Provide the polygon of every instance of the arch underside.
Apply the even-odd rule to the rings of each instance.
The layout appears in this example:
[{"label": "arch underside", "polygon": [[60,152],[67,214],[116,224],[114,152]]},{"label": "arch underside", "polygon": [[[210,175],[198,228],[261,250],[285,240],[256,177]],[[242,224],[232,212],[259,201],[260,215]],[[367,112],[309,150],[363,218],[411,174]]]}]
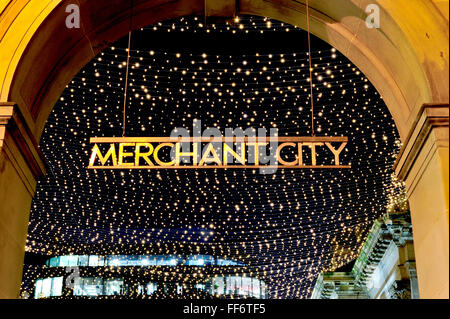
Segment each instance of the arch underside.
[{"label": "arch underside", "polygon": [[[0,4],[0,260],[0,297],[18,297],[28,221],[28,215],[37,180],[46,171],[37,145],[48,117],[61,94],[75,75],[102,50],[128,33],[131,19],[132,30],[164,20],[190,15],[205,16],[212,21],[217,17],[228,19],[236,15],[249,14],[264,16],[306,29],[305,0],[133,0],[134,10],[130,8],[131,0],[3,0]],[[449,71],[448,0],[311,0],[311,32],[340,51],[362,71],[380,93],[392,115],[404,144],[396,165],[396,173],[407,185],[413,225],[420,293],[422,298],[448,298],[448,129]],[[69,29],[65,27],[66,5],[77,3],[81,10],[81,29]],[[367,4],[377,4],[380,8],[380,29],[370,29],[365,26]]]},{"label": "arch underside", "polygon": [[[4,46],[9,44],[8,50],[13,58],[6,62],[0,65],[1,100],[17,103],[38,141],[46,121],[55,103],[66,86],[81,68],[105,48],[125,35],[129,31],[130,19],[133,30],[161,21],[187,15],[231,17],[237,14],[250,14],[270,17],[306,29],[306,9],[303,1],[289,0],[226,0],[222,2],[198,0],[135,0],[133,10],[127,0],[79,1],[81,13],[81,29],[69,29],[65,27],[66,7],[71,1],[47,1],[32,2],[18,1],[3,8],[1,25],[9,26],[0,34]],[[368,29],[365,24],[366,14],[359,1],[346,0],[322,1],[311,1],[311,32],[343,53],[364,73],[381,94],[393,116],[402,139],[407,135],[412,118],[423,103],[449,100],[438,86],[448,85],[448,78],[432,85],[420,57],[407,36],[401,29],[401,25],[394,20],[395,8],[381,5],[381,29]],[[441,60],[428,64],[435,77],[443,80],[448,72],[448,51],[441,53]],[[34,22],[30,25],[22,25],[23,19],[30,20]]]}]

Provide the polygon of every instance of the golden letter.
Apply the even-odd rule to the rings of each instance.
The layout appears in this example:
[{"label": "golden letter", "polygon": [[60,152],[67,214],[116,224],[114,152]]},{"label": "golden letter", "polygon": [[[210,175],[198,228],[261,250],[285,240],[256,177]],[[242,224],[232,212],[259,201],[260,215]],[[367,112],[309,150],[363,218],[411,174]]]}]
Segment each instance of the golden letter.
[{"label": "golden letter", "polygon": [[334,147],[330,144],[332,143],[325,142],[326,146],[331,150],[335,157],[335,165],[338,166],[340,165],[339,156],[340,154],[347,144],[347,142],[343,142],[337,151]]},{"label": "golden letter", "polygon": [[321,142],[319,143],[304,143],[304,145],[310,146],[311,150],[312,158],[312,166],[316,166],[316,146],[322,146],[325,144]]},{"label": "golden letter", "polygon": [[[209,143],[206,150],[203,155],[201,161],[200,160],[199,166],[201,166],[205,163],[209,163],[214,162],[219,165],[221,165],[221,162],[219,157],[216,152],[212,143]],[[210,152],[213,156],[212,158],[208,156]]]},{"label": "golden letter", "polygon": [[[154,166],[150,159],[147,157],[151,155],[154,149],[153,145],[149,143],[138,143],[136,144],[135,153],[135,166],[139,166],[139,161],[141,157],[144,159],[149,166]],[[149,151],[145,153],[141,153],[140,148],[142,147],[146,147],[150,150]]]},{"label": "golden letter", "polygon": [[113,166],[117,166],[117,161],[116,157],[115,146],[114,144],[110,144],[110,147],[104,158],[102,155],[97,144],[95,144],[93,148],[92,153],[90,159],[89,165],[93,167],[95,162],[97,155],[103,167],[110,156],[112,157],[113,165]]},{"label": "golden letter", "polygon": [[180,165],[180,161],[181,157],[188,156],[192,156],[193,158],[193,165],[195,166],[197,165],[198,151],[198,143],[193,142],[193,152],[181,152],[181,143],[176,143],[176,159],[175,161],[177,165]]},{"label": "golden letter", "polygon": [[250,146],[254,146],[255,150],[255,165],[259,165],[259,146],[262,145],[267,146],[265,145],[269,144],[268,142],[264,143],[254,142],[249,142],[251,143],[246,143]]},{"label": "golden letter", "polygon": [[294,143],[284,143],[278,146],[276,154],[277,160],[277,161],[283,165],[289,166],[290,165],[297,165],[298,161],[298,157],[296,155],[296,160],[292,162],[288,162],[283,160],[280,155],[281,151],[283,148],[289,146],[294,147],[297,145]]},{"label": "golden letter", "polygon": [[163,147],[169,147],[173,148],[175,145],[172,143],[162,143],[157,146],[154,151],[154,158],[156,162],[157,163],[161,166],[172,166],[175,164],[175,160],[174,160],[170,162],[163,162],[159,159],[158,154],[159,150]]},{"label": "golden letter", "polygon": [[298,164],[299,166],[303,166],[303,143],[298,143]]},{"label": "golden letter", "polygon": [[124,147],[130,146],[134,146],[136,144],[134,143],[119,143],[119,161],[118,165],[121,166],[134,166],[134,163],[124,163],[123,160],[124,157],[128,157],[133,156],[133,153],[129,152],[124,152]]},{"label": "golden letter", "polygon": [[245,143],[240,143],[241,145],[241,154],[240,156],[233,150],[234,149],[227,144],[225,142],[223,145],[223,161],[224,165],[228,165],[228,154],[230,154],[242,164],[245,165]]}]

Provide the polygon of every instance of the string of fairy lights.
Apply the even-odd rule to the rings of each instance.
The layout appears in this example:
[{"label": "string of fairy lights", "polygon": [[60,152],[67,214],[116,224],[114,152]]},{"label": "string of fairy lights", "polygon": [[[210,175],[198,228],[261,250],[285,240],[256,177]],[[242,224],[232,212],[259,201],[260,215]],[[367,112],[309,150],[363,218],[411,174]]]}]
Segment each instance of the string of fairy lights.
[{"label": "string of fairy lights", "polygon": [[[168,254],[203,253],[241,261],[249,265],[249,271],[264,277],[271,298],[308,298],[320,271],[337,269],[355,259],[374,220],[387,210],[403,202],[403,185],[392,179],[392,167],[400,145],[395,125],[383,100],[363,73],[334,48],[325,45],[312,51],[316,135],[349,137],[350,141],[341,161],[353,167],[347,170],[278,170],[274,175],[260,175],[257,170],[216,170],[90,171],[86,169],[90,152],[89,138],[96,136],[122,136],[123,96],[127,50],[122,40],[101,53],[80,71],[67,86],[47,122],[40,145],[49,166],[49,175],[39,182],[32,206],[26,251],[48,255],[77,254]],[[266,49],[238,48],[225,50],[205,45],[201,48],[159,48],[148,43],[137,43],[142,39],[151,39],[155,33],[181,34],[188,39],[192,35],[224,35],[281,34],[306,39],[305,32],[299,28],[266,18],[245,16],[229,23],[205,24],[202,18],[186,17],[158,23],[134,32],[138,39],[130,51],[130,63],[126,121],[126,136],[168,136],[175,127],[191,128],[194,119],[202,120],[202,128],[278,127],[280,136],[306,136],[311,134],[308,52],[305,48],[286,48],[268,45]]]}]

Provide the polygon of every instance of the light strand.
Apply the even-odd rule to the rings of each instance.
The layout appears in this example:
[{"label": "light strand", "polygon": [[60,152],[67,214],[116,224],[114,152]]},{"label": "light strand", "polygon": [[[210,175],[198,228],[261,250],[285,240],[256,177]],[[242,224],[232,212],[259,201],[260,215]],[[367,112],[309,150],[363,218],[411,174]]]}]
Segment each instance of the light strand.
[{"label": "light strand", "polygon": [[130,17],[129,25],[128,42],[127,58],[126,69],[126,76],[125,81],[123,111],[123,131],[122,136],[125,137],[126,131],[126,110],[127,98],[128,84],[129,66],[130,56],[131,42],[132,22],[133,10],[134,4],[131,0]]},{"label": "light strand", "polygon": [[129,68],[130,52],[129,47],[130,49],[131,35],[131,31],[129,32],[128,41],[128,50],[127,59],[126,72],[125,85],[124,96],[123,115],[123,132],[122,136],[124,137],[126,132],[126,102],[127,98],[128,80]]},{"label": "light strand", "polygon": [[315,136],[314,119],[314,108],[313,87],[312,66],[311,51],[311,47],[310,30],[310,26],[309,5],[309,0],[306,0],[306,7],[307,23],[308,43],[308,59],[309,63],[310,79],[310,87],[311,115],[311,122],[312,136]]}]

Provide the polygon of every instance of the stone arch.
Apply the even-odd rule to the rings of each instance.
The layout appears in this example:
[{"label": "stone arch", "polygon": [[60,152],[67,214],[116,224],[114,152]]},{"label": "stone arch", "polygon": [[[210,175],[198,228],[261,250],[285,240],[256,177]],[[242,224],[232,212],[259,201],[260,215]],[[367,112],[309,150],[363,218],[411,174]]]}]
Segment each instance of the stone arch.
[{"label": "stone arch", "polygon": [[[381,29],[368,29],[365,24],[367,5],[373,1],[336,0],[332,1],[311,1],[312,32],[338,49],[366,74],[385,100],[393,116],[402,137],[406,137],[408,130],[408,119],[425,103],[448,101],[448,94],[444,88],[448,83],[448,50],[442,50],[441,44],[445,37],[441,33],[446,21],[436,6],[428,1],[417,1],[415,10],[428,13],[418,17],[402,14],[410,6],[397,1],[389,6],[378,0],[381,11]],[[109,44],[128,33],[131,10],[130,1],[115,1],[42,1],[33,4],[22,1],[7,4],[3,11],[4,20],[13,19],[3,33],[1,52],[5,54],[4,63],[0,69],[1,101],[13,101],[18,104],[22,112],[35,126],[33,133],[38,139],[53,105],[65,86],[78,71],[99,52]],[[264,1],[260,0],[226,0],[218,4],[213,1],[195,0],[135,0],[132,21],[133,30],[163,20],[192,14],[231,17],[236,14],[253,14],[266,16],[305,28],[305,1],[283,0]],[[65,28],[66,6],[71,3],[78,3],[81,10],[81,29],[69,29]],[[440,19],[442,26],[437,25],[434,30],[420,30],[421,20]],[[417,33],[403,27],[417,25]],[[427,41],[431,44],[425,47],[420,41]]]},{"label": "stone arch", "polygon": [[[134,0],[133,11],[130,0],[51,0],[33,1],[4,1],[0,6],[0,102],[5,106],[0,114],[7,132],[15,130],[16,134],[1,136],[4,166],[0,172],[0,192],[7,193],[5,181],[14,175],[14,170],[8,170],[9,165],[19,172],[17,194],[31,202],[36,180],[45,170],[37,145],[46,121],[56,101],[67,84],[79,70],[103,49],[126,34],[130,24],[135,29],[163,20],[192,14],[229,18],[241,14],[252,14],[266,16],[305,28],[305,0]],[[448,0],[396,0],[311,0],[311,32],[339,50],[364,72],[383,97],[393,117],[405,145],[397,164],[398,175],[408,181],[411,205],[424,209],[413,197],[424,192],[416,192],[426,171],[416,161],[430,153],[422,154],[423,144],[430,139],[430,131],[437,132],[429,147],[436,151],[437,157],[428,158],[427,167],[432,159],[437,163],[429,178],[440,178],[438,194],[441,214],[437,217],[439,221],[446,218],[446,228],[440,229],[438,241],[447,238],[436,258],[446,257],[447,288],[436,292],[434,284],[427,288],[426,261],[418,270],[422,295],[439,296],[448,294],[448,170],[446,179],[443,165],[448,164],[448,67]],[[81,12],[81,29],[65,28],[66,8],[70,3],[79,5]],[[369,4],[379,5],[381,14],[381,29],[370,29],[365,26],[366,8]],[[25,224],[22,218],[10,236],[18,247],[23,250]],[[17,282],[17,275],[9,288],[0,287],[0,296],[10,296]],[[412,217],[416,232],[420,233],[419,221],[425,225],[421,217]],[[0,265],[0,279],[10,270],[7,265]],[[24,216],[23,208],[11,208],[19,216]],[[417,236],[429,241],[429,236],[426,232]],[[428,280],[435,280],[430,271]]]}]

